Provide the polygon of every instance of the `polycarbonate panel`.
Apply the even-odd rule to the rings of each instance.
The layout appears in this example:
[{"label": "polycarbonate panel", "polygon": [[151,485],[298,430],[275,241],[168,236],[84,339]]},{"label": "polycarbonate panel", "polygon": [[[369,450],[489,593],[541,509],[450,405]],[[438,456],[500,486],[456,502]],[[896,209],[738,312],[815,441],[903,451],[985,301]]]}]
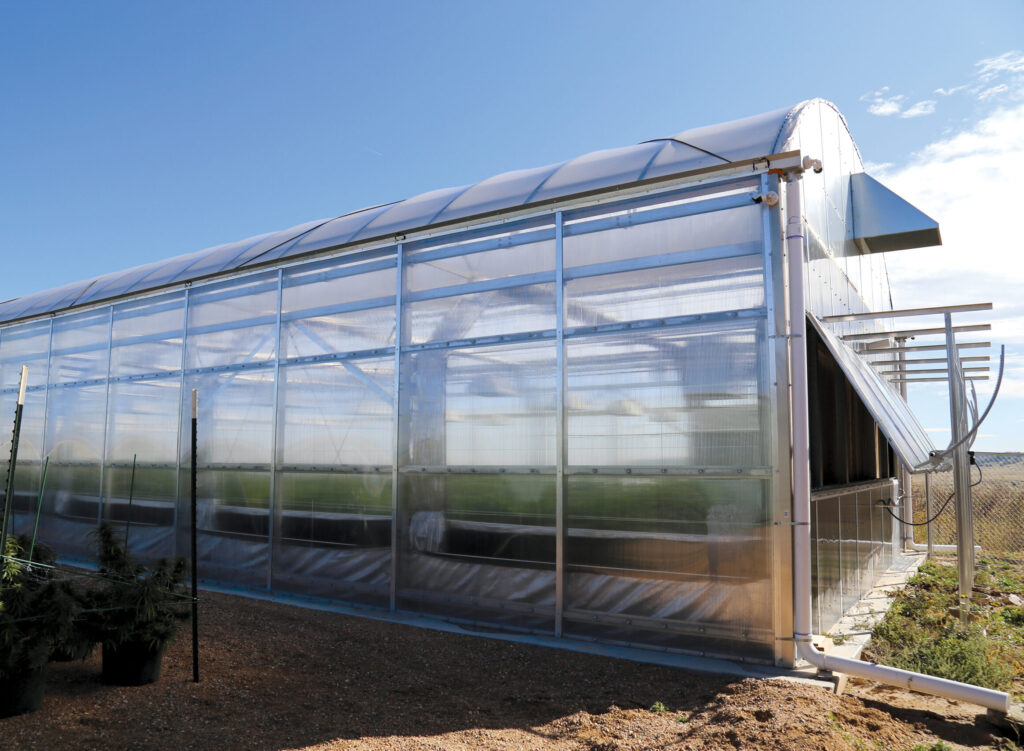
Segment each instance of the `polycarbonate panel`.
[{"label": "polycarbonate panel", "polygon": [[[362,264],[342,263],[321,264],[311,267],[299,267],[284,274],[282,297],[282,357],[287,358],[367,350],[394,346],[395,322],[394,302],[396,286],[396,272],[392,261],[391,268],[380,268],[382,260]],[[364,309],[351,310],[362,305],[374,306]]]},{"label": "polycarbonate panel", "polygon": [[565,163],[549,176],[530,198],[531,202],[618,185],[635,181],[642,177],[647,167],[663,146],[661,141],[589,153]]},{"label": "polycarbonate panel", "polygon": [[357,241],[381,236],[387,234],[430,225],[439,213],[470,186],[462,186],[453,188],[446,188],[422,194],[391,205],[360,230],[350,240]]},{"label": "polycarbonate panel", "polygon": [[[201,566],[199,574],[203,578],[243,585],[266,587],[268,572],[270,512],[270,468],[272,452],[274,374],[272,368],[188,376],[183,399],[180,457],[183,469],[190,465],[190,432],[191,388],[198,390],[198,436],[199,468],[197,481],[198,543]],[[179,488],[180,505],[188,508],[188,472],[184,470]],[[179,533],[185,542],[188,532],[186,520],[179,517]]]},{"label": "polycarbonate panel", "polygon": [[470,187],[447,206],[437,218],[439,222],[495,211],[500,209],[523,204],[533,195],[544,181],[563,165],[558,164],[509,172],[485,180]]},{"label": "polycarbonate panel", "polygon": [[749,321],[636,331],[572,339],[566,342],[568,463],[574,466],[627,466],[760,467],[766,465],[768,425],[764,424],[762,387],[760,379],[763,338],[762,322]]},{"label": "polycarbonate panel", "polygon": [[703,249],[720,248],[721,254],[760,253],[762,240],[762,210],[752,202],[749,207],[744,207],[698,214],[659,221],[629,224],[630,214],[621,215],[626,226],[595,232],[583,232],[587,225],[581,221],[564,240],[564,263],[566,268]]},{"label": "polycarbonate panel", "polygon": [[49,380],[52,385],[106,377],[108,369],[110,324],[109,309],[106,308],[81,314],[54,318],[52,349]]},{"label": "polycarbonate panel", "polygon": [[816,633],[826,633],[850,607],[869,594],[878,579],[891,564],[893,547],[891,518],[882,504],[892,504],[893,486],[890,481],[882,480],[817,491],[812,497],[811,533],[814,552],[812,566],[814,628]]},{"label": "polycarbonate panel", "polygon": [[859,545],[858,505],[858,494],[854,493],[840,498],[840,563],[843,595],[842,600],[842,606],[844,611],[850,608],[860,599],[861,593]]},{"label": "polycarbonate panel", "polygon": [[111,378],[151,375],[164,375],[181,370],[183,338],[185,294],[180,292],[166,296],[122,303],[114,307],[111,347]]},{"label": "polycarbonate panel", "polygon": [[581,475],[569,477],[566,510],[568,533],[566,553],[566,632],[675,649],[770,656],[774,646],[767,481],[650,476],[637,477]]},{"label": "polycarbonate panel", "polygon": [[74,304],[83,293],[93,284],[93,280],[71,283],[58,288],[40,292],[10,301],[4,304],[4,316],[7,321],[14,318],[27,317],[38,315],[55,310],[59,310]]},{"label": "polycarbonate panel", "polygon": [[[22,364],[28,367],[27,391],[23,408],[18,457],[14,483],[14,503],[10,529],[16,533],[31,533],[37,505],[44,454],[43,430],[45,406],[45,391],[50,321],[35,323],[5,328],[0,333],[0,457],[9,458],[20,375]],[[0,488],[0,499],[5,496],[6,488]]]},{"label": "polycarbonate panel", "polygon": [[[490,241],[496,244],[512,243],[511,247],[505,247],[446,257],[435,248],[419,254],[411,253],[406,256],[405,289],[412,293],[441,288],[453,288],[461,285],[511,277],[527,273],[533,274],[546,271],[553,271],[555,267],[555,244],[552,229],[551,237],[537,242],[518,243],[515,235],[495,238]],[[445,252],[453,252],[459,245],[445,246]]]},{"label": "polycarbonate panel", "polygon": [[814,534],[817,544],[817,556],[818,608],[821,620],[820,627],[826,630],[839,619],[843,610],[842,576],[841,557],[840,503],[838,497],[834,496],[813,502],[818,527]]},{"label": "polycarbonate panel", "polygon": [[777,153],[779,148],[779,134],[786,120],[811,102],[805,102],[795,107],[779,109],[766,113],[718,124],[693,128],[676,134],[673,138],[734,161],[750,157],[771,155]]},{"label": "polycarbonate panel", "polygon": [[174,556],[175,549],[176,494],[180,384],[180,377],[174,376],[156,379],[112,382],[110,386],[106,444],[107,452],[104,476],[104,518],[123,526],[132,553],[146,559]]},{"label": "polycarbonate panel", "polygon": [[267,252],[257,260],[261,263],[276,259],[286,258],[317,250],[343,245],[351,241],[356,234],[371,221],[394,204],[386,204],[352,212],[321,224],[293,242],[286,243],[274,250]]},{"label": "polycarbonate panel", "polygon": [[275,336],[278,301],[277,273],[271,273],[193,290],[189,302],[186,368],[194,368],[267,362],[275,358],[276,348]]},{"label": "polycarbonate panel", "polygon": [[525,344],[409,353],[403,356],[400,419],[399,573],[398,590],[401,607],[471,620],[484,620],[527,629],[552,629],[554,608],[555,399],[557,387],[555,343],[530,342]]},{"label": "polycarbonate panel", "polygon": [[554,624],[555,578],[555,478],[551,475],[481,473],[452,475],[431,473],[402,474],[400,491],[398,603],[402,609],[441,615],[445,617],[471,621],[483,621],[511,628],[551,631]]},{"label": "polycarbonate panel", "polygon": [[483,347],[449,352],[446,357],[445,392],[446,422],[444,435],[446,463],[454,465],[517,466],[553,466],[555,462],[555,399],[557,382],[554,342],[544,342],[507,347]]},{"label": "polycarbonate panel", "polygon": [[336,467],[340,465],[385,466],[390,470],[393,454],[392,438],[394,357],[334,362],[308,366],[287,366],[280,370],[278,437],[279,463],[291,467],[300,466],[309,469]]},{"label": "polycarbonate panel", "polygon": [[764,305],[763,261],[760,253],[746,256],[575,279],[567,282],[565,292],[566,325],[570,327],[606,325],[610,323],[712,313],[742,309],[758,308]]},{"label": "polycarbonate panel", "polygon": [[555,325],[555,284],[535,284],[407,303],[403,307],[406,322],[403,326],[403,339],[406,344],[417,344],[513,334],[526,331],[552,330]]},{"label": "polycarbonate panel", "polygon": [[52,546],[63,555],[78,556],[91,558],[95,552],[90,534],[101,519],[100,479],[106,406],[106,383],[100,385],[81,387],[50,387],[47,399],[47,412],[45,450],[50,459],[39,525],[39,539]]},{"label": "polycarbonate panel", "polygon": [[295,592],[386,607],[390,596],[394,357],[282,368],[279,398],[277,496],[275,511],[275,526],[273,586]]},{"label": "polycarbonate panel", "polygon": [[812,314],[809,319],[848,379],[850,383],[901,460],[907,467],[914,468],[927,462],[935,448],[930,438],[902,397],[883,381],[877,372],[825,325],[819,322]]}]

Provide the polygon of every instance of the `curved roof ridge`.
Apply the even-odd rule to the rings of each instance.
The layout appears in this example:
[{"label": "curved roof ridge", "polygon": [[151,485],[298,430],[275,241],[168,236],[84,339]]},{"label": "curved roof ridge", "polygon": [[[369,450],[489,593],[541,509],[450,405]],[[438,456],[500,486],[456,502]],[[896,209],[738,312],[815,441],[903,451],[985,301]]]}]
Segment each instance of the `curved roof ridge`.
[{"label": "curved roof ridge", "polygon": [[846,119],[835,103],[823,98],[811,98],[803,101],[792,107],[780,126],[773,145],[773,152],[778,153],[785,142],[793,132],[800,117],[813,105],[826,106],[834,111],[848,134],[859,159],[863,159],[856,141],[853,137]]}]

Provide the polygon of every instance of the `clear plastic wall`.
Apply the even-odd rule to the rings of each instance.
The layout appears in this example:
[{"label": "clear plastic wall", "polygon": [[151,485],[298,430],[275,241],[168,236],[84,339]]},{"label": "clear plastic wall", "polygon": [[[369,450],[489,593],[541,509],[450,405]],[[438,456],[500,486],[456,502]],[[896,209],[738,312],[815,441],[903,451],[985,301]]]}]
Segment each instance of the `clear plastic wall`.
[{"label": "clear plastic wall", "polygon": [[772,549],[773,461],[777,451],[768,316],[771,282],[765,268],[768,208],[753,201],[760,177],[610,201],[290,266],[0,329],[3,414],[12,412],[18,369],[28,363],[31,377],[17,480],[16,529],[29,532],[35,523],[41,463],[51,457],[39,518],[39,537],[70,557],[90,556],[89,532],[101,518],[124,526],[133,550],[147,557],[187,552],[191,391],[198,390],[198,545],[202,578],[240,587],[301,594],[515,630],[768,661],[777,654],[774,591],[779,577]]}]

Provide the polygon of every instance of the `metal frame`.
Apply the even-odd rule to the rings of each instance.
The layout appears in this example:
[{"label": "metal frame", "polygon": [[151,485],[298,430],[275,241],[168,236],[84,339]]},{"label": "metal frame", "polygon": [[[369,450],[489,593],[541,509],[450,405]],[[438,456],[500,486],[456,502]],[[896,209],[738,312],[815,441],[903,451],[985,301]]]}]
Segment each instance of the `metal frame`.
[{"label": "metal frame", "polygon": [[268,507],[268,527],[267,540],[268,544],[267,565],[267,590],[273,590],[274,555],[276,527],[275,523],[278,505],[277,496],[278,437],[281,428],[279,418],[281,349],[283,278],[283,269],[278,269],[277,312],[275,330],[273,380],[274,384],[271,426],[271,442],[270,475]]},{"label": "metal frame", "polygon": [[105,395],[102,443],[99,472],[99,484],[98,497],[99,501],[97,511],[98,516],[97,523],[102,522],[104,513],[105,485],[105,468],[107,461],[107,445],[110,420],[110,379],[112,355],[112,338],[114,314],[114,307],[110,306],[108,313],[107,360],[105,383]]},{"label": "metal frame", "polygon": [[563,248],[563,215],[560,211],[555,213],[556,297],[556,358],[557,380],[556,409],[556,502],[555,514],[556,536],[555,565],[556,572],[555,587],[555,616],[554,631],[556,637],[562,637],[564,615],[566,607],[566,582],[565,559],[568,532],[566,522],[567,481],[566,468],[568,457],[568,444],[565,395],[567,388],[567,374],[565,364],[565,311],[564,300],[565,282]]},{"label": "metal frame", "polygon": [[179,522],[179,508],[182,503],[181,491],[182,451],[182,445],[184,410],[186,366],[186,357],[188,342],[188,321],[190,309],[190,289],[186,289],[183,306],[183,318],[181,340],[181,369],[178,375],[179,383],[177,432],[176,449],[175,494],[174,517],[173,521],[174,527],[175,550],[178,550]]},{"label": "metal frame", "polygon": [[[771,459],[771,544],[773,567],[772,575],[774,607],[773,619],[775,644],[774,659],[776,665],[791,665],[796,657],[793,641],[792,576],[791,496],[789,424],[789,390],[787,337],[788,329],[786,299],[787,288],[782,239],[781,207],[773,209],[763,202],[762,224],[766,314],[765,343],[769,384],[769,419],[764,423],[774,425],[774,435],[769,448]],[[779,177],[761,176],[761,192],[780,192]]]},{"label": "metal frame", "polygon": [[396,272],[394,364],[393,397],[393,445],[391,531],[391,554],[389,607],[392,612],[397,611],[398,567],[398,526],[399,522],[400,482],[399,472],[400,462],[400,395],[401,361],[403,330],[403,318],[404,256],[403,243],[396,245]]}]

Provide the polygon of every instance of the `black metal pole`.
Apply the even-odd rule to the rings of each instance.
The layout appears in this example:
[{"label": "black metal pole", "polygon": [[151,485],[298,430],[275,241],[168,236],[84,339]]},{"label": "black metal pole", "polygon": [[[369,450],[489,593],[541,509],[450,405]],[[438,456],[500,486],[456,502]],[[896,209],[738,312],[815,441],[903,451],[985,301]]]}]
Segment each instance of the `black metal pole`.
[{"label": "black metal pole", "polygon": [[191,581],[192,607],[192,639],[193,681],[199,683],[198,614],[197,542],[196,528],[197,524],[197,389],[192,389],[191,435]]},{"label": "black metal pole", "polygon": [[22,365],[20,383],[15,415],[8,469],[6,481],[4,505],[2,517],[0,521],[0,558],[6,554],[9,520],[14,505],[13,494],[15,473],[25,393],[27,382],[27,366]]}]

